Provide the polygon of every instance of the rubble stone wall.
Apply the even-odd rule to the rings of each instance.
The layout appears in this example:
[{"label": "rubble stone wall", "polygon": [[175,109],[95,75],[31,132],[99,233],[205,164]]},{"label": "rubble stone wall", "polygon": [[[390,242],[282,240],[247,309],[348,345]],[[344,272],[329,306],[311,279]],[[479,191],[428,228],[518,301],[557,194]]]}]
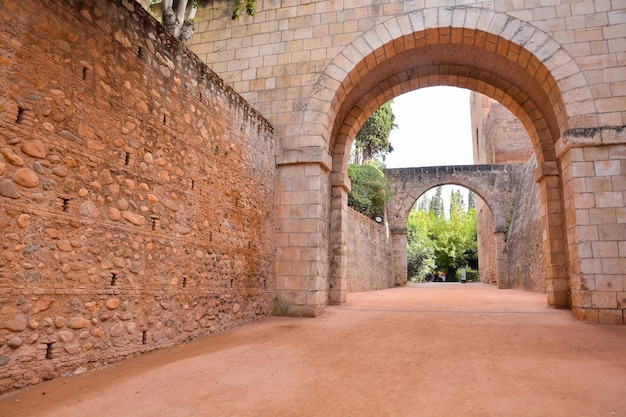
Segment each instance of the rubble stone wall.
[{"label": "rubble stone wall", "polygon": [[349,208],[348,213],[348,229],[347,245],[348,257],[347,279],[348,291],[352,292],[369,291],[395,287],[391,238],[386,225],[377,223],[365,216]]},{"label": "rubble stone wall", "polygon": [[479,273],[480,281],[488,284],[497,285],[498,279],[496,248],[496,241],[494,233],[495,223],[493,215],[488,206],[479,196],[476,197],[477,229],[477,246],[479,266]]},{"label": "rubble stone wall", "polygon": [[100,366],[128,356],[181,343],[270,315],[272,305],[275,162],[275,137],[272,126],[206,66],[163,31],[139,6],[125,0],[62,0],[0,1],[0,311],[0,392],[69,373]]},{"label": "rubble stone wall", "polygon": [[515,203],[507,233],[507,262],[508,270],[506,276],[506,287],[522,289],[529,291],[544,293],[546,288],[545,278],[546,276],[542,237],[540,197],[538,185],[534,182],[534,174],[537,166],[536,158],[532,155],[521,175]]}]

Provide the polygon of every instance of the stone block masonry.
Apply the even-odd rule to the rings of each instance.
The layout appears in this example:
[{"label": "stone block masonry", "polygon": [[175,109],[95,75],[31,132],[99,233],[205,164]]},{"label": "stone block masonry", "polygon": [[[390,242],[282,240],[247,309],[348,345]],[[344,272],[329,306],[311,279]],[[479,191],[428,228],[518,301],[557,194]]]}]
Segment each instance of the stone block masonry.
[{"label": "stone block masonry", "polygon": [[[275,284],[281,292],[281,304],[288,313],[316,314],[323,311],[321,292],[327,291],[325,276],[333,280],[332,303],[345,302],[347,214],[342,206],[350,187],[346,175],[352,141],[369,116],[388,100],[416,89],[442,85],[466,88],[497,100],[517,118],[530,137],[537,164],[535,179],[539,187],[541,230],[547,303],[555,307],[572,307],[576,317],[592,322],[624,324],[623,240],[623,184],[624,171],[615,160],[626,140],[623,133],[626,120],[624,60],[625,2],[604,0],[592,2],[464,1],[453,2],[388,0],[373,2],[350,0],[283,1],[259,0],[255,17],[245,17],[233,24],[226,12],[227,2],[210,2],[198,13],[197,30],[189,46],[273,124],[281,141],[278,155],[279,177],[286,179],[277,190],[277,201],[286,202],[292,194],[305,195],[316,206],[304,217],[290,221],[288,231],[276,237],[277,253],[289,249],[290,241],[302,237],[294,234],[314,223],[317,229],[306,236],[309,242],[329,242],[329,250],[318,250],[316,259],[294,259],[282,264]],[[326,177],[332,189],[304,183],[292,174],[302,167]],[[504,266],[505,227],[496,222],[495,246],[498,266]],[[396,228],[395,254],[400,261],[405,243],[400,227]],[[510,158],[518,151],[498,154],[504,148],[493,147],[497,157]]]},{"label": "stone block masonry", "polygon": [[5,0],[0,3],[0,365],[0,392],[80,370],[100,366],[135,354],[177,344],[269,315],[272,307],[275,162],[275,137],[272,126],[198,59],[175,41],[135,3],[124,0],[97,0],[89,1]]}]

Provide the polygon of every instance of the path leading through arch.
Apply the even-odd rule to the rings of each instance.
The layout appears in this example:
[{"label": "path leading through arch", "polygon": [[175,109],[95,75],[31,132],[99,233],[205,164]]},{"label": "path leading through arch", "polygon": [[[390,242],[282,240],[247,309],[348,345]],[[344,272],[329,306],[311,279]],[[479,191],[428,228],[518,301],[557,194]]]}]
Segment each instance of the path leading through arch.
[{"label": "path leading through arch", "polygon": [[367,293],[350,293],[346,304],[328,308],[323,316],[313,319],[275,317],[182,346],[158,351],[72,377],[56,379],[0,397],[0,416],[150,416],[421,416],[626,416],[626,330],[621,326],[591,326],[578,321],[567,311],[548,308],[543,295],[514,290],[499,290],[486,284],[420,284]]}]

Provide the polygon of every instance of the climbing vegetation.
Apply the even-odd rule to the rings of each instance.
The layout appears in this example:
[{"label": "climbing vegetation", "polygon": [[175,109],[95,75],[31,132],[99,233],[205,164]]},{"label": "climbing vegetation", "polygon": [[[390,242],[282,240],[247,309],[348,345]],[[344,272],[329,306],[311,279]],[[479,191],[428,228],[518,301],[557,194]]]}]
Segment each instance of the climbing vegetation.
[{"label": "climbing vegetation", "polygon": [[383,215],[386,203],[390,196],[387,179],[384,174],[377,165],[376,161],[372,161],[374,162],[361,165],[351,164],[348,168],[348,175],[352,183],[352,188],[348,195],[348,205],[357,211],[371,218]]}]

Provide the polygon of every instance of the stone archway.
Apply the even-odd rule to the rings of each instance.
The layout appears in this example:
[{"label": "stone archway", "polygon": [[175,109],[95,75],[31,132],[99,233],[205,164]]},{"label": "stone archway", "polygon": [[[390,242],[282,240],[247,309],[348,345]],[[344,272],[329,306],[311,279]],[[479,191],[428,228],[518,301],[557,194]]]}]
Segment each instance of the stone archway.
[{"label": "stone archway", "polygon": [[[280,146],[276,158],[277,180],[275,291],[281,315],[319,315],[329,302],[343,302],[346,288],[341,285],[345,270],[345,196],[350,186],[345,176],[350,140],[368,116],[384,102],[405,92],[429,86],[447,85],[468,88],[498,100],[520,119],[530,135],[538,165],[535,176],[541,188],[543,243],[549,305],[572,306],[575,316],[586,321],[623,324],[626,307],[623,252],[626,229],[623,187],[626,132],[624,125],[624,89],[619,86],[624,68],[615,51],[605,52],[624,40],[619,20],[606,17],[619,15],[625,7],[589,8],[567,5],[543,7],[499,1],[494,11],[491,3],[476,3],[469,6],[421,7],[415,3],[391,0],[383,4],[345,2],[339,11],[334,0],[324,0],[285,7],[272,0],[261,0],[255,21],[239,21],[235,29],[217,6],[210,6],[197,24],[203,28],[190,46],[274,125]],[[582,25],[571,29],[567,23],[572,18]]]},{"label": "stone archway", "polygon": [[529,24],[489,10],[440,8],[424,10],[395,18],[375,27],[355,40],[331,63],[320,77],[304,117],[301,133],[305,133],[303,140],[313,143],[316,139],[327,138],[332,159],[331,174],[330,286],[329,303],[345,302],[345,202],[349,184],[345,174],[352,140],[366,119],[381,105],[398,95],[419,88],[441,85],[469,88],[498,100],[520,119],[529,133],[538,162],[536,178],[540,185],[543,211],[542,218],[547,276],[547,294],[549,306],[562,307],[570,306],[566,236],[566,213],[570,227],[576,224],[576,219],[564,210],[563,193],[572,193],[562,181],[557,152],[557,143],[571,127],[594,119],[595,111],[589,90],[576,65],[555,41]]},{"label": "stone archway", "polygon": [[494,231],[497,286],[504,289],[506,281],[502,275],[506,270],[506,260],[504,256],[507,218],[510,214],[523,167],[523,164],[504,164],[502,165],[473,165],[386,169],[385,174],[389,181],[389,185],[392,196],[387,205],[387,214],[393,248],[394,279],[397,285],[404,285],[407,281],[407,223],[409,214],[417,199],[428,190],[440,185],[451,184],[463,186],[475,192],[487,205],[495,220]]}]

